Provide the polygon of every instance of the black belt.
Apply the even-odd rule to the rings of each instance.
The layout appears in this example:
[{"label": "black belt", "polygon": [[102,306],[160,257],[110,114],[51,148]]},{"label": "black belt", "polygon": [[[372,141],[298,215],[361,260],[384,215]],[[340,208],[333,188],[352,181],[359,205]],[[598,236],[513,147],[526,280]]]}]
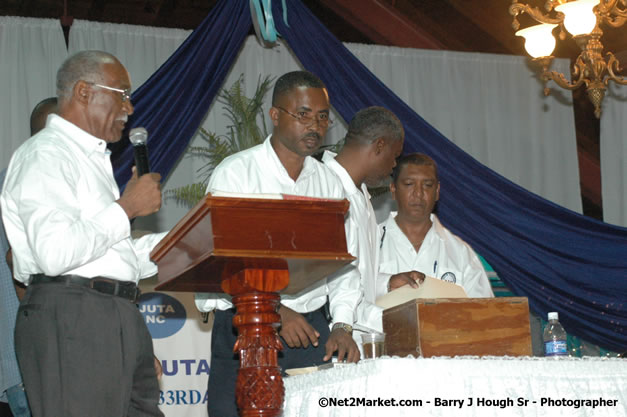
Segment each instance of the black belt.
[{"label": "black belt", "polygon": [[136,303],[141,293],[141,292],[135,283],[122,281],[101,277],[87,278],[76,275],[48,276],[43,274],[36,274],[32,276],[31,284],[60,283],[70,286],[80,286],[90,288],[102,293],[120,297],[131,301]]}]

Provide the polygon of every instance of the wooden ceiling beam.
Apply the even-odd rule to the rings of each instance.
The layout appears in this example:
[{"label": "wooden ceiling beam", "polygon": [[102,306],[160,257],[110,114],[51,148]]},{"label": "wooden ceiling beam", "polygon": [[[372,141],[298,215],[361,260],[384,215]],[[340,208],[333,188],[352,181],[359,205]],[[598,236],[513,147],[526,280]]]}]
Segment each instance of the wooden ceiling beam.
[{"label": "wooden ceiling beam", "polygon": [[600,166],[599,160],[594,158],[594,156],[588,152],[579,148],[578,151],[578,157],[580,177],[580,184],[582,197],[587,199],[602,211],[601,179]]},{"label": "wooden ceiling beam", "polygon": [[374,0],[320,0],[323,4],[378,44],[427,49],[445,49],[445,45],[426,31],[418,27],[394,8],[382,1]]}]

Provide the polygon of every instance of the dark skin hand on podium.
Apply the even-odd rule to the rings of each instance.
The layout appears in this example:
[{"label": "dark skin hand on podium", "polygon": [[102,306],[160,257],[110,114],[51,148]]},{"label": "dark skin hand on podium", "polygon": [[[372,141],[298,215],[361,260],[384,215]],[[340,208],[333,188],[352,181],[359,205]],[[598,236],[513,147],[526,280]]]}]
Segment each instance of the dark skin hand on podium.
[{"label": "dark skin hand on podium", "polygon": [[[281,326],[279,334],[290,348],[302,347],[305,348],[311,344],[318,347],[318,339],[320,335],[305,319],[301,314],[281,305],[278,311],[281,316]],[[325,347],[325,353],[324,361],[330,360],[334,352],[338,351],[338,361],[357,362],[360,358],[360,353],[350,334],[341,329],[336,329],[330,335]]]},{"label": "dark skin hand on podium", "polygon": [[334,329],[331,333],[325,347],[326,349],[326,354],[323,360],[327,361],[331,359],[333,353],[337,351],[337,356],[338,362],[342,362],[345,358],[347,362],[357,363],[360,359],[360,352],[351,335],[343,329]]},{"label": "dark skin hand on podium", "polygon": [[417,271],[409,271],[393,275],[390,279],[388,285],[388,290],[392,291],[405,285],[409,285],[413,288],[418,288],[420,284],[424,282],[425,278],[425,274]]}]

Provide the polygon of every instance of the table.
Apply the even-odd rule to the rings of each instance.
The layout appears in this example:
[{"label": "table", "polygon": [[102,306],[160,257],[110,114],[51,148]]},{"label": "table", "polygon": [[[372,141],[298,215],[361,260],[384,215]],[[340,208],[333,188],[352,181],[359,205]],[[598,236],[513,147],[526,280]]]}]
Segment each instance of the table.
[{"label": "table", "polygon": [[357,364],[348,364],[313,373],[288,377],[285,381],[284,417],[343,416],[482,416],[570,416],[627,417],[627,359],[611,358],[564,358],[558,359],[530,357],[523,358],[517,357],[395,358],[384,357],[376,360],[364,360]]}]

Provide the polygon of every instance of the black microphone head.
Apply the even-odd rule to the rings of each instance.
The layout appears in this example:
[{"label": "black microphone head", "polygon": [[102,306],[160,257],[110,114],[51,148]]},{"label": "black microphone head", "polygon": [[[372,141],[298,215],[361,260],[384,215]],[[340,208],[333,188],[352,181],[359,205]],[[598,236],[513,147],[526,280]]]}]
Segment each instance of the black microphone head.
[{"label": "black microphone head", "polygon": [[146,129],[142,127],[138,127],[131,129],[129,135],[129,139],[133,146],[144,145],[146,144],[148,134]]}]

